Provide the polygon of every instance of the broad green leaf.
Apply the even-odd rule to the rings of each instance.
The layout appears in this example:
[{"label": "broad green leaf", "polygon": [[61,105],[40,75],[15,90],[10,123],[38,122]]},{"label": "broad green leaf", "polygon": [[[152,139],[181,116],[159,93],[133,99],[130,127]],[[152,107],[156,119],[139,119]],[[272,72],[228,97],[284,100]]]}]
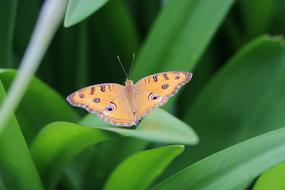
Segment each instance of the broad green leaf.
[{"label": "broad green leaf", "polygon": [[69,1],[65,17],[64,24],[65,27],[69,27],[80,22],[81,21],[85,19],[95,12],[97,11],[104,5],[109,1],[107,0],[69,0]]},{"label": "broad green leaf", "polygon": [[[129,157],[120,164],[113,172],[106,183],[104,190],[132,190],[134,189],[139,190],[143,190],[147,188],[157,176],[159,176],[171,161],[183,151],[184,146],[174,145],[172,146],[167,146],[155,149],[142,151],[133,155]],[[122,183],[122,176],[128,177]]]},{"label": "broad green leaf", "polygon": [[84,127],[71,123],[63,122],[54,122],[44,127],[40,132],[33,142],[31,146],[31,150],[34,160],[41,175],[43,182],[48,190],[49,189],[53,188],[60,175],[67,165],[69,161],[73,159],[80,153],[96,144],[109,139],[113,136],[108,133],[100,130]]},{"label": "broad green leaf", "polygon": [[150,113],[141,121],[139,125],[135,130],[115,127],[109,127],[94,114],[89,114],[81,121],[81,125],[86,126],[93,127],[105,130],[114,132],[124,136],[134,137],[142,139],[153,142],[166,143],[177,143],[181,144],[194,145],[198,143],[198,137],[192,129],[186,124],[165,111],[161,109],[155,109]]},{"label": "broad green leaf", "polygon": [[254,186],[253,190],[284,190],[285,188],[285,182],[284,178],[285,174],[285,162],[282,163],[277,165],[264,172],[258,179],[255,185]]},{"label": "broad green leaf", "polygon": [[[31,83],[28,88],[26,93],[23,99],[16,112],[17,121],[18,120],[24,135],[27,142],[30,143],[38,131],[45,125],[51,122],[60,120],[61,121],[70,121],[74,122],[78,120],[78,116],[74,113],[72,109],[64,99],[57,93],[52,89],[35,77],[34,77]],[[0,70],[0,78],[6,90],[9,88],[16,75],[16,71],[10,69],[6,70]]]},{"label": "broad green leaf", "polygon": [[3,0],[2,2],[1,0],[0,13],[0,63],[0,68],[6,67],[10,67],[12,66],[13,48],[13,40],[14,28],[17,10],[17,0],[11,0],[7,1]]},{"label": "broad green leaf", "polygon": [[184,120],[194,126],[201,139],[203,139],[199,145],[188,150],[186,150],[184,155],[176,162],[181,167],[198,160],[206,156],[230,145],[280,127],[285,125],[285,103],[284,99],[285,95],[285,47],[283,38],[273,38],[266,36],[262,36],[247,45],[238,52],[214,77],[207,85],[185,115]]},{"label": "broad green leaf", "polygon": [[[10,190],[39,190],[43,189],[39,176],[26,143],[20,129],[15,117],[12,117],[5,127],[3,131],[0,136],[0,178],[3,178],[3,182],[6,188]],[[0,101],[1,103],[5,96],[5,91],[0,80]]]},{"label": "broad green leaf", "polygon": [[[175,189],[184,190],[229,190],[234,190],[243,189],[253,181],[260,174],[271,167],[281,162],[285,162],[285,145],[284,141],[285,135],[285,128],[281,128],[264,134],[241,143],[228,148],[206,158],[186,168],[155,186],[152,190],[171,190]],[[209,146],[212,146],[209,141]]]},{"label": "broad green leaf", "polygon": [[134,71],[131,78],[137,80],[145,75],[160,71],[177,70],[192,70],[204,51],[226,14],[233,4],[234,0],[185,0],[170,0],[165,3],[165,6],[155,23],[138,57],[138,60],[134,67]]}]

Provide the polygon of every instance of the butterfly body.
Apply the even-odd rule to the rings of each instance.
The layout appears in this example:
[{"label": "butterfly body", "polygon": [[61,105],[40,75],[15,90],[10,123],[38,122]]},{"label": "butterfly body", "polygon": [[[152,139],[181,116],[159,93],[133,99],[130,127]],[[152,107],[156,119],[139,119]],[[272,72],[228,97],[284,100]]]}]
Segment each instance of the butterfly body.
[{"label": "butterfly body", "polygon": [[101,119],[115,126],[128,126],[137,125],[140,120],[149,112],[155,108],[164,105],[170,97],[175,95],[180,87],[190,81],[193,73],[183,72],[164,72],[145,77],[134,84],[132,80],[126,80],[125,86],[114,83],[107,83],[90,86],[79,90],[73,93],[67,97],[68,102],[72,105],[77,107],[81,107],[92,113],[96,113]]}]

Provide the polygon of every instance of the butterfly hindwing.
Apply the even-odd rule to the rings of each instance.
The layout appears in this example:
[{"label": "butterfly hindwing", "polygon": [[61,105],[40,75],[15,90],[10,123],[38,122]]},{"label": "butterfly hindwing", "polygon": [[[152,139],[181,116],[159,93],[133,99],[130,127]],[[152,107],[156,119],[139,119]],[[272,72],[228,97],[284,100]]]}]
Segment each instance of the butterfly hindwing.
[{"label": "butterfly hindwing", "polygon": [[98,113],[105,109],[108,104],[113,100],[120,96],[124,91],[125,87],[119,84],[113,83],[104,83],[83,88],[73,93],[67,97],[68,102],[72,105],[77,107],[81,107],[92,113]]},{"label": "butterfly hindwing", "polygon": [[154,94],[150,92],[142,91],[138,91],[136,94],[136,104],[137,120],[139,120],[141,119],[148,113],[153,109],[163,105],[167,102],[169,98],[167,97],[159,96]]},{"label": "butterfly hindwing", "polygon": [[99,113],[98,114],[99,117],[105,121],[113,125],[118,126],[130,126],[135,125],[136,117],[135,119],[135,114],[125,93],[123,93],[123,94],[109,103],[104,110]]}]

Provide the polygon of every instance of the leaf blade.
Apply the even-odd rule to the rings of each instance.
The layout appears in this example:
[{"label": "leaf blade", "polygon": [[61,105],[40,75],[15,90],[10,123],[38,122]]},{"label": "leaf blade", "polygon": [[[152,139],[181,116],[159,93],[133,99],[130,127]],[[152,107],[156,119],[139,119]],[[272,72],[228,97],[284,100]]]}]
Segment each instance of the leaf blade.
[{"label": "leaf blade", "polygon": [[217,190],[240,189],[244,188],[261,173],[272,166],[285,160],[285,154],[281,153],[285,151],[285,144],[283,143],[285,136],[285,127],[272,131],[235,145],[223,150],[200,161],[186,168],[155,186],[152,190],[158,190],[179,189],[183,190],[189,189],[194,190],[198,189],[213,190]]},{"label": "leaf blade", "polygon": [[92,14],[97,11],[104,5],[109,1],[107,0],[70,0],[68,4],[68,5],[64,21],[64,25],[65,27],[69,27],[73,25],[78,23],[86,18]]},{"label": "leaf blade", "polygon": [[110,127],[102,121],[96,116],[90,114],[80,122],[81,125],[86,126],[93,127],[109,131],[120,134],[120,135],[134,137],[153,142],[166,143],[172,143],[181,144],[194,145],[198,143],[199,139],[195,132],[187,125],[183,122],[173,116],[165,111],[161,109],[156,109],[149,113],[146,118],[142,120],[138,127],[134,130],[126,129],[122,128]]},{"label": "leaf blade", "polygon": [[[156,177],[160,175],[170,162],[178,155],[183,151],[184,147],[177,145],[167,146],[155,149],[148,150],[137,153],[129,157],[120,164],[113,172],[106,183],[104,189],[107,190],[117,189],[128,190],[136,189],[137,190],[143,190],[147,188]],[[122,176],[128,176],[128,181],[122,183]]]},{"label": "leaf blade", "polygon": [[[0,136],[0,176],[3,180],[4,184],[7,189],[19,189],[26,190],[24,189],[38,190],[36,189],[42,190],[43,188],[40,178],[33,161],[30,152],[22,134],[15,117],[13,116],[10,120]],[[0,103],[4,99],[5,93],[4,89],[0,80]]]},{"label": "leaf blade", "polygon": [[62,122],[55,122],[48,125],[44,128],[40,132],[33,142],[31,146],[31,151],[35,162],[43,180],[43,182],[48,189],[53,188],[57,181],[60,175],[70,160],[71,160],[81,152],[94,145],[103,141],[110,139],[111,135],[106,132],[101,131],[97,129],[93,129],[85,127],[82,127],[72,123]]}]

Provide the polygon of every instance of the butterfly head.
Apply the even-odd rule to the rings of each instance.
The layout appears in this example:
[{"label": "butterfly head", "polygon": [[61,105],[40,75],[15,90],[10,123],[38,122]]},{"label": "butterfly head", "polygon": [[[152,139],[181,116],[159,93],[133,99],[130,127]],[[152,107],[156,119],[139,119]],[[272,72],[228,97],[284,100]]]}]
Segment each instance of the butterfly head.
[{"label": "butterfly head", "polygon": [[134,84],[132,80],[127,79],[125,83],[125,86],[133,86]]}]

